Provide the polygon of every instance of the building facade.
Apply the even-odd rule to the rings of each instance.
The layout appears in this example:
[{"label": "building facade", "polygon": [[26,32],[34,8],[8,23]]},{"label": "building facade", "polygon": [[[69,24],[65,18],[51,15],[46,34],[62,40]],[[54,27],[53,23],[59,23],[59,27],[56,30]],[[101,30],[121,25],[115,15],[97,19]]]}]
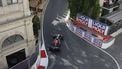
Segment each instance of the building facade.
[{"label": "building facade", "polygon": [[43,10],[45,4],[47,0],[31,0],[29,1],[30,7],[30,9],[32,13],[36,13],[41,14]]},{"label": "building facade", "polygon": [[[105,15],[100,18],[100,21],[108,25],[109,26],[109,30],[107,34],[111,35],[115,37],[116,37],[116,35],[120,34],[122,31],[122,11],[120,10],[116,11],[115,11],[109,14]],[[117,34],[117,31],[121,31],[119,32]]]},{"label": "building facade", "polygon": [[21,62],[31,55],[35,52],[35,40],[33,35],[32,18],[33,17],[30,13],[29,6],[29,0],[0,0],[0,69],[7,69],[12,67],[20,62]]},{"label": "building facade", "polygon": [[121,0],[100,0],[100,5],[102,9],[101,14],[102,16],[110,13],[119,9],[121,8],[119,8],[120,6],[119,1]]}]

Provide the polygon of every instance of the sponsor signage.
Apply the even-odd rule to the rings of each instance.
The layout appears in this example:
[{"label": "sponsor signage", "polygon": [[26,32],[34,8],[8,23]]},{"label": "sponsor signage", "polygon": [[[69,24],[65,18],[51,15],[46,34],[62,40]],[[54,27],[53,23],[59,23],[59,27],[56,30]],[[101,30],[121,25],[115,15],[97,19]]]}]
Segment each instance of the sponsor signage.
[{"label": "sponsor signage", "polygon": [[102,46],[102,41],[96,38],[93,38],[93,42],[92,43],[98,46]]},{"label": "sponsor signage", "polygon": [[106,26],[101,23],[96,21],[92,21],[92,29],[104,35],[105,35],[105,31],[107,30],[107,26]]},{"label": "sponsor signage", "polygon": [[81,23],[81,24],[86,26],[92,29],[101,34],[106,35],[107,35],[108,27],[107,25],[100,22],[92,19],[85,16],[79,16],[81,17],[77,17],[76,20]]},{"label": "sponsor signage", "polygon": [[83,16],[80,16],[77,20],[81,23],[86,26],[88,26],[89,20],[89,19]]},{"label": "sponsor signage", "polygon": [[81,29],[77,28],[75,32],[81,36],[81,37],[85,39],[89,42],[97,46],[101,46],[100,47],[102,46],[102,41],[98,39],[89,33],[85,31],[84,31]]},{"label": "sponsor signage", "polygon": [[84,36],[84,38],[91,42],[92,42],[92,38],[93,38],[91,34],[85,33]]}]

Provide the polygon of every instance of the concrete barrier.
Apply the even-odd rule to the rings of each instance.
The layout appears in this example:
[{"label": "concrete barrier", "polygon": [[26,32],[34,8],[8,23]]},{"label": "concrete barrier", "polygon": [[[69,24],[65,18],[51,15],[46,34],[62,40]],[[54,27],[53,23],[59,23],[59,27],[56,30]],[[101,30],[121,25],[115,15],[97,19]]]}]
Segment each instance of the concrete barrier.
[{"label": "concrete barrier", "polygon": [[[38,57],[35,63],[34,63],[34,65],[31,67],[31,69],[47,69],[47,66],[48,66],[48,56],[46,51],[46,48],[45,48],[45,41],[44,41],[44,37],[43,37],[43,20],[44,20],[45,11],[46,11],[46,9],[49,2],[49,0],[47,0],[46,4],[45,5],[44,9],[43,9],[43,12],[42,12],[41,24],[40,25],[41,25],[41,31],[39,33],[41,33],[41,36],[39,35],[39,54],[38,54]],[[42,37],[42,42],[40,39]],[[42,33],[41,32],[42,32]]]}]

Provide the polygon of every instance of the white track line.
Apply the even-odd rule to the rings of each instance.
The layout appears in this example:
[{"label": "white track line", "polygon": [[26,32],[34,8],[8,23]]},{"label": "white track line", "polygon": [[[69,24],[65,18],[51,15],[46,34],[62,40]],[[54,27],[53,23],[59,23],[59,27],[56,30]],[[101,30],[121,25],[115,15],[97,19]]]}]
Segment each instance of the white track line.
[{"label": "white track line", "polygon": [[64,43],[67,49],[70,50],[70,49],[68,45],[64,39]]},{"label": "white track line", "polygon": [[120,66],[117,60],[110,54],[104,50],[96,46],[93,46],[99,49],[100,50],[105,53],[113,59],[117,65],[117,68],[120,69]]},{"label": "white track line", "polygon": [[[45,11],[46,11],[47,6],[50,0],[47,0],[47,2],[45,3],[44,7],[45,6],[43,9],[42,15],[43,14],[41,19],[41,31],[39,33],[41,33],[39,36],[39,37],[42,37],[42,41],[44,43],[44,46],[45,46],[44,33],[43,33],[43,22],[44,22],[44,15],[45,15]],[[47,66],[46,66],[46,69],[47,69],[48,66],[48,63],[49,63],[48,55],[47,55]],[[41,41],[40,38],[39,38],[39,41],[40,41],[39,44],[41,44]],[[47,54],[47,51],[46,51],[46,54]],[[40,36],[40,35],[42,35]],[[41,32],[42,32],[42,33]]]},{"label": "white track line", "polygon": [[[93,45],[91,46],[95,47],[105,53],[113,59],[116,64],[118,69],[120,69],[120,66],[117,60],[110,54],[104,50],[96,46]],[[68,29],[75,34],[75,32],[71,31],[69,28],[68,26]],[[76,35],[79,37],[81,36]],[[67,25],[66,24],[66,26],[67,26]]]}]

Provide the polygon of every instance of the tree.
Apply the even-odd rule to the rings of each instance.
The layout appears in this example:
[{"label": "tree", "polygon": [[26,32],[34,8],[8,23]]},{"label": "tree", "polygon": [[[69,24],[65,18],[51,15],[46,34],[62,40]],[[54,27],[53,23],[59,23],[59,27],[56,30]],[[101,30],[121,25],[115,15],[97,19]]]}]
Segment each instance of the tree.
[{"label": "tree", "polygon": [[95,0],[94,3],[93,7],[92,8],[91,15],[90,15],[93,19],[97,19],[99,17],[100,13],[100,9],[99,0]]},{"label": "tree", "polygon": [[35,37],[38,37],[38,31],[40,28],[40,20],[38,16],[36,15],[35,14],[32,20],[33,25],[33,29]]},{"label": "tree", "polygon": [[69,6],[71,14],[69,15],[73,18],[75,18],[77,14],[79,7],[78,8],[79,4],[77,1],[79,0],[69,0]]},{"label": "tree", "polygon": [[75,18],[78,13],[82,13],[84,15],[89,16],[95,19],[98,18],[98,17],[100,13],[100,11],[99,0],[68,0],[69,2],[69,7],[71,14],[69,15],[73,18]]}]

